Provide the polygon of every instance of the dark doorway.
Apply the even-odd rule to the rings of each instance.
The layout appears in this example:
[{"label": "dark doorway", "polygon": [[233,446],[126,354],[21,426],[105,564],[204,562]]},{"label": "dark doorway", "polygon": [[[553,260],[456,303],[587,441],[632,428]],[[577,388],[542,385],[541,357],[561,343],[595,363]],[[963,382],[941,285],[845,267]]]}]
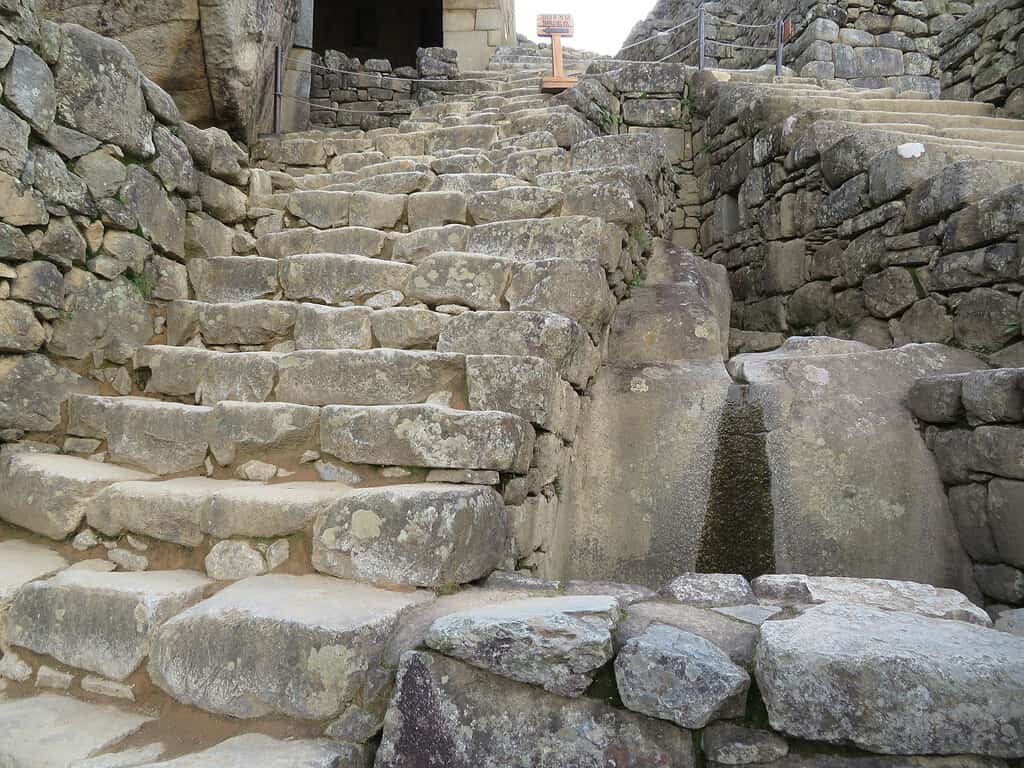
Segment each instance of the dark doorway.
[{"label": "dark doorway", "polygon": [[314,49],[321,53],[327,50],[337,50],[364,61],[373,58],[387,58],[396,67],[416,64],[416,48],[443,45],[442,0],[315,0],[314,15]]}]

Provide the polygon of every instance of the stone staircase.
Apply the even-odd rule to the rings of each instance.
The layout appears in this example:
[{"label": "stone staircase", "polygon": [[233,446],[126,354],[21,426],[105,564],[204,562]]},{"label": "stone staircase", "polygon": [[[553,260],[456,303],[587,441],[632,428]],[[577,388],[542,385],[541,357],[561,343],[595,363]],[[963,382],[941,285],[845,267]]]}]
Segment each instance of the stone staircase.
[{"label": "stone staircase", "polygon": [[[685,570],[765,568],[731,551],[736,537],[773,524],[770,499],[748,516],[747,498],[708,502],[736,477],[711,476],[727,451],[754,437],[733,459],[765,493],[768,436],[795,413],[801,435],[823,436],[850,467],[863,463],[871,441],[842,443],[852,415],[817,421],[830,402],[809,391],[781,404],[785,371],[829,371],[839,382],[861,364],[881,383],[877,422],[896,422],[900,440],[921,442],[899,398],[912,368],[954,372],[980,363],[930,348],[886,358],[861,344],[825,340],[796,341],[776,354],[737,357],[728,366],[730,297],[725,269],[668,243],[671,179],[661,142],[649,133],[602,136],[579,113],[540,91],[538,71],[473,73],[495,89],[420,107],[397,129],[292,133],[259,141],[238,238],[252,245],[250,256],[216,250],[187,262],[192,298],[163,305],[164,331],[134,354],[130,383],[70,397],[58,430],[5,446],[0,464],[0,724],[0,760],[18,768],[267,766],[325,768],[377,766],[551,764],[689,767],[695,764],[691,735],[714,719],[743,717],[762,622],[824,603],[817,611],[851,644],[869,620],[916,652],[919,633],[935,640],[941,671],[965,668],[966,682],[925,681],[973,709],[938,735],[914,732],[913,753],[1021,756],[1010,730],[1020,725],[1019,643],[987,629],[990,619],[961,594],[924,585],[850,579],[811,585],[831,595],[815,599],[805,577],[769,577],[754,591],[739,575],[688,574],[661,591],[596,580],[609,574],[654,584]],[[1018,162],[1017,128],[972,105],[951,106],[794,80],[757,87],[757,99],[720,102],[707,125],[727,147],[745,120],[765,122],[799,102],[808,109],[769,141],[812,142],[818,152],[866,129],[895,145],[926,138],[968,158]],[[835,743],[827,717],[807,727],[792,696],[812,674],[845,691],[847,669],[790,671],[787,648],[814,646],[814,617],[770,625],[758,653],[779,670],[761,686],[786,715],[785,732]],[[693,631],[702,674],[730,688],[692,718],[652,698],[644,669],[686,668]],[[854,741],[891,754],[906,748],[888,725],[897,694],[856,722]],[[724,151],[700,161],[714,186],[738,170]],[[595,582],[547,581],[566,552]],[[809,527],[798,497],[780,525],[802,534]],[[990,134],[969,145],[948,134],[979,122]],[[944,565],[945,528],[931,540],[907,526]],[[609,687],[613,655],[629,713]],[[897,440],[886,457],[900,473],[904,444]],[[772,541],[758,543],[754,555],[776,564]],[[810,480],[807,507],[821,512],[819,487]],[[924,674],[898,665],[911,691]],[[960,579],[957,561],[937,578]],[[873,490],[870,465],[856,478]],[[980,649],[965,665],[956,649]]]},{"label": "stone staircase", "polygon": [[[640,263],[659,165],[647,158],[649,175],[608,166],[608,158],[639,156],[636,141],[597,138],[586,120],[539,92],[539,72],[475,74],[493,81],[495,91],[418,108],[400,129],[311,132],[266,138],[256,146],[246,214],[257,256],[213,255],[188,262],[194,299],[167,303],[165,332],[135,353],[132,386],[71,397],[58,435],[5,447],[0,477],[0,519],[19,528],[0,528],[0,617],[6,614],[8,648],[0,661],[0,731],[18,734],[14,765],[68,765],[116,745],[144,748],[140,762],[193,753],[238,734],[217,748],[237,762],[255,751],[278,750],[288,765],[328,765],[341,754],[361,763],[371,759],[399,652],[419,642],[396,634],[442,594],[503,568],[529,567],[544,558],[560,467],[574,442],[582,391],[596,369],[611,314]],[[183,735],[167,723],[202,711],[214,726]],[[288,747],[268,735],[317,736],[326,730],[336,741]],[[109,707],[110,697],[135,703],[131,715]],[[34,691],[44,686],[71,693],[72,699]],[[215,752],[195,758],[221,765]]]}]

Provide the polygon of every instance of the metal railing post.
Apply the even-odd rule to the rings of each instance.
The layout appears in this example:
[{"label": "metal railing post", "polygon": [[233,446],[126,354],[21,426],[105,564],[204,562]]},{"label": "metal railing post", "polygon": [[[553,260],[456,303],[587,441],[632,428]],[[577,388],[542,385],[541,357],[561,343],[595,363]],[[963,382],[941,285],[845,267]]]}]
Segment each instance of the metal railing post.
[{"label": "metal railing post", "polygon": [[275,50],[274,93],[273,134],[281,134],[282,120],[283,78],[283,50],[279,45]]},{"label": "metal railing post", "polygon": [[783,19],[779,17],[776,22],[776,56],[775,71],[777,77],[781,77],[783,66],[784,27]]},{"label": "metal railing post", "polygon": [[705,67],[705,10],[703,4],[698,8],[698,69],[702,71]]}]

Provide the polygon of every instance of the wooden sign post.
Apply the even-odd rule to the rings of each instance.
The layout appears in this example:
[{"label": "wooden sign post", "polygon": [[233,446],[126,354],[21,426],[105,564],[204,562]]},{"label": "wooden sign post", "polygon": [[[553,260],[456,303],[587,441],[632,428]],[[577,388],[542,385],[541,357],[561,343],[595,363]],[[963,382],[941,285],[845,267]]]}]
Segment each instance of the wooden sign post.
[{"label": "wooden sign post", "polygon": [[574,21],[572,15],[562,14],[545,14],[537,16],[537,37],[551,37],[552,61],[552,75],[542,79],[542,91],[560,91],[574,87],[577,83],[577,79],[573,77],[567,77],[564,72],[561,37],[572,37],[574,33]]}]

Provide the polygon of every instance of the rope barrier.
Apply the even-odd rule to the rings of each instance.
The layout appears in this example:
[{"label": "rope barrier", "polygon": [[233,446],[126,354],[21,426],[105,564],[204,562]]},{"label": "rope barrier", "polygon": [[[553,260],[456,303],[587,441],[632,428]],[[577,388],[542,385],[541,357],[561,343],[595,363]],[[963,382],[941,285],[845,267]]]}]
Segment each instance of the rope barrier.
[{"label": "rope barrier", "polygon": [[706,13],[706,16],[722,23],[736,27],[753,29],[764,28],[775,29],[776,23],[774,22],[766,24],[747,24],[736,22]]},{"label": "rope barrier", "polygon": [[698,16],[694,15],[680,23],[667,29],[660,31],[649,37],[620,48],[620,52],[636,47],[644,43],[652,41],[669,34],[674,31],[679,29],[697,20]]},{"label": "rope barrier", "polygon": [[753,46],[714,40],[709,38],[705,40],[705,44],[712,44],[741,49],[774,52],[778,49],[775,47]]},{"label": "rope barrier", "polygon": [[696,39],[681,48],[654,62],[635,62],[638,63],[665,63],[666,61],[674,56],[687,50],[696,44],[698,42]]}]

